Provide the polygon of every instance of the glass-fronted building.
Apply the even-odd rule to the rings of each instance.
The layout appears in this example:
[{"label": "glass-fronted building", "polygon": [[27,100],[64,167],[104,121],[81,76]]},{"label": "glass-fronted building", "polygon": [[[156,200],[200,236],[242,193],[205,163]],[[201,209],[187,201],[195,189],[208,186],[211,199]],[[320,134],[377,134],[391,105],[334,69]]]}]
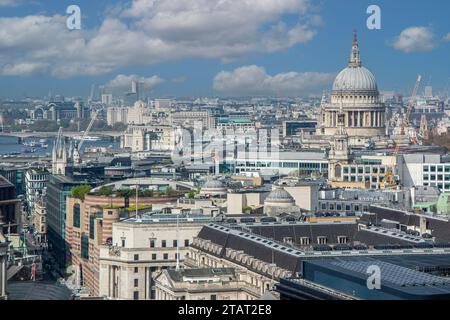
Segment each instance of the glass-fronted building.
[{"label": "glass-fronted building", "polygon": [[46,204],[47,208],[47,220],[49,249],[54,255],[58,264],[62,267],[64,267],[66,262],[65,226],[66,218],[66,199],[71,193],[73,187],[88,183],[85,181],[76,181],[68,177],[64,176],[51,175],[47,187],[47,200]]}]

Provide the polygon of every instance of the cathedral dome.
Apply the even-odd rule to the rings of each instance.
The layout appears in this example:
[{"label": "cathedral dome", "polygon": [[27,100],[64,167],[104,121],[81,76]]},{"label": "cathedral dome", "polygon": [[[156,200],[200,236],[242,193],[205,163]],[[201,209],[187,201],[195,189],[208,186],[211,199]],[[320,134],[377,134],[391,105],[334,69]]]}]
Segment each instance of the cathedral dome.
[{"label": "cathedral dome", "polygon": [[378,95],[378,90],[376,80],[373,74],[366,68],[362,66],[360,55],[358,40],[355,32],[349,63],[348,66],[339,73],[334,82],[333,87],[333,94],[338,95],[350,93],[348,94]]},{"label": "cathedral dome", "polygon": [[214,179],[208,179],[205,183],[201,189],[200,194],[205,195],[223,195],[227,194],[227,189],[226,185],[222,182],[218,180]]},{"label": "cathedral dome", "polygon": [[224,187],[224,185],[221,181],[212,179],[207,181],[206,182],[203,186],[204,189],[223,189]]},{"label": "cathedral dome", "polygon": [[272,191],[269,194],[265,200],[265,204],[272,203],[279,203],[294,204],[295,202],[294,198],[285,190],[282,188],[277,188]]},{"label": "cathedral dome", "polygon": [[333,94],[354,93],[365,93],[369,94],[378,92],[377,84],[374,76],[369,70],[364,67],[360,66],[356,67],[349,66],[340,72],[336,78],[333,85]]}]

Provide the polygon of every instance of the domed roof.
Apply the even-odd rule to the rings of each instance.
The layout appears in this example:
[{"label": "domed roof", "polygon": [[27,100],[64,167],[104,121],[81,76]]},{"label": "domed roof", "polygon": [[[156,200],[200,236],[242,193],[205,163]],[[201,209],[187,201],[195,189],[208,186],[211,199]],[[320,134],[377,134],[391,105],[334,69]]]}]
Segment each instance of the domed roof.
[{"label": "domed roof", "polygon": [[339,73],[334,82],[333,87],[333,94],[353,93],[372,94],[378,94],[378,90],[376,80],[373,74],[366,68],[362,66],[357,36],[355,31],[350,58],[348,66]]},{"label": "domed roof", "polygon": [[282,188],[277,188],[272,191],[269,194],[266,199],[266,201],[277,201],[290,202],[294,202],[294,198],[285,190]]},{"label": "domed roof", "polygon": [[364,93],[374,93],[378,92],[377,84],[374,75],[366,68],[361,66],[357,67],[353,67],[349,66],[341,71],[336,78],[333,85],[333,93],[359,92]]},{"label": "domed roof", "polygon": [[212,179],[207,181],[206,181],[204,185],[203,184],[203,189],[221,189],[225,188],[224,184],[221,181]]}]

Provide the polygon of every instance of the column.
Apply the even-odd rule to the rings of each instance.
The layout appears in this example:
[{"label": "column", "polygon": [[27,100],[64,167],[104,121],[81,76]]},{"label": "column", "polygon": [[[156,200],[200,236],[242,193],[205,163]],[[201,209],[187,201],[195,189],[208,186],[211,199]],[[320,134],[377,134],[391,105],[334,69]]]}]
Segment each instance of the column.
[{"label": "column", "polygon": [[4,296],[6,296],[6,273],[7,275],[6,266],[6,257],[4,256],[0,256],[0,298]]}]

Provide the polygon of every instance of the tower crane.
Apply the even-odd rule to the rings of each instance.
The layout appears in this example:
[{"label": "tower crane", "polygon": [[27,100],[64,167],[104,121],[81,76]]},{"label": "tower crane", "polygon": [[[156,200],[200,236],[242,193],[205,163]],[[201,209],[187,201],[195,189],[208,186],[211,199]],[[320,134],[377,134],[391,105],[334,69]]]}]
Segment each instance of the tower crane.
[{"label": "tower crane", "polygon": [[97,111],[93,111],[92,116],[92,118],[87,128],[83,134],[79,144],[78,146],[78,150],[81,151],[81,148],[92,127],[97,117]]},{"label": "tower crane", "polygon": [[421,76],[420,73],[417,77],[415,86],[413,90],[412,94],[408,102],[407,108],[401,124],[401,128],[400,133],[402,136],[405,135],[405,130],[409,125],[409,120],[411,112],[414,106],[415,101],[420,85],[421,80]]},{"label": "tower crane", "polygon": [[[421,77],[420,73],[417,77],[415,85],[411,96],[408,102],[407,108],[404,116],[401,123],[400,131],[400,135],[403,136],[405,135],[405,130],[409,125],[409,121],[410,115],[414,106],[416,96],[417,96],[420,85]],[[385,189],[387,184],[389,185],[389,189],[394,189],[397,183],[395,179],[394,172],[394,166],[390,165],[387,169],[386,174],[382,181],[382,185]],[[396,161],[400,148],[400,144],[394,141],[395,147],[393,156]]]}]

